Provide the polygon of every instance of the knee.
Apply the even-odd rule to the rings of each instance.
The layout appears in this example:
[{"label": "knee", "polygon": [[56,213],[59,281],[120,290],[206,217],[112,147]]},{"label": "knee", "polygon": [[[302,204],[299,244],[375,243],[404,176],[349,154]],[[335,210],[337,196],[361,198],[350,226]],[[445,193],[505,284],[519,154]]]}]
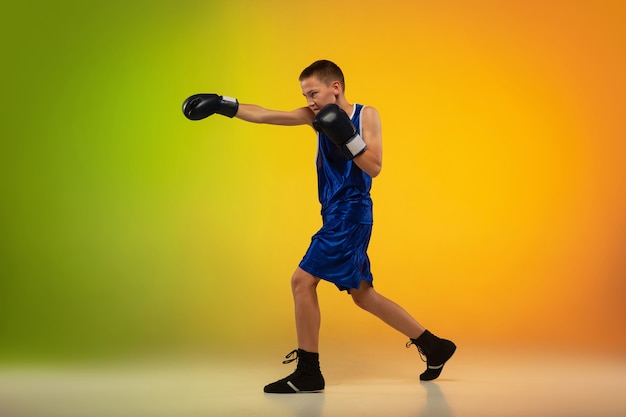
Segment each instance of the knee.
[{"label": "knee", "polygon": [[353,301],[355,305],[364,310],[368,311],[371,307],[372,298],[369,291],[361,292],[363,291],[357,291],[359,292],[352,291],[351,294]]},{"label": "knee", "polygon": [[353,294],[351,294],[354,304],[360,308],[365,309],[365,305],[363,301],[363,298],[357,295]]},{"label": "knee", "polygon": [[315,278],[315,277],[299,268],[292,274],[291,283],[292,292],[295,294],[299,292],[306,291],[315,290],[319,279]]}]

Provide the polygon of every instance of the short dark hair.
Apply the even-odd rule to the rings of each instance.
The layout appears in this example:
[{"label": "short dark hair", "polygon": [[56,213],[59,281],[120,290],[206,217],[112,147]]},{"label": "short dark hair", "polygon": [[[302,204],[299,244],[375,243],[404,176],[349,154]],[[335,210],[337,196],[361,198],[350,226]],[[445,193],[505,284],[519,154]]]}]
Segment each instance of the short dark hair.
[{"label": "short dark hair", "polygon": [[301,81],[312,76],[316,76],[327,85],[329,85],[334,81],[339,81],[344,92],[345,90],[345,82],[342,70],[334,63],[328,60],[318,60],[313,63],[303,70],[298,80]]}]

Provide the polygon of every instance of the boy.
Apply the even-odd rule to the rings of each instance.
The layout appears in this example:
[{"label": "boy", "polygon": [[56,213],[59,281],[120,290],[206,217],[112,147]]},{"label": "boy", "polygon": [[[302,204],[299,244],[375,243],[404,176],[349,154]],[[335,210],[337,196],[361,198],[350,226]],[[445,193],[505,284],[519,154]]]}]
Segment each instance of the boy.
[{"label": "boy", "polygon": [[317,166],[319,199],[322,207],[323,226],[312,238],[310,246],[290,280],[294,302],[298,348],[288,355],[285,363],[298,360],[295,373],[264,387],[266,393],[318,392],[324,389],[325,382],[320,369],[318,348],[320,324],[320,312],[316,289],[321,279],[333,283],[341,290],[346,290],[358,306],[376,316],[409,338],[408,346],[415,343],[419,352],[426,356],[427,368],[420,376],[420,380],[433,380],[439,376],[445,363],[453,354],[456,348],[454,342],[434,336],[398,305],[375,291],[367,251],[373,223],[370,191],[373,178],[380,173],[382,165],[382,130],[378,111],[373,107],[349,103],[345,95],[345,81],[341,69],[331,61],[319,60],[303,70],[299,78],[303,95],[308,105],[288,112],[272,110],[250,104],[241,104],[234,98],[212,94],[198,94],[190,97],[183,103],[183,112],[190,120],[199,120],[216,113],[250,122],[289,126],[309,124],[318,132],[318,145]]}]

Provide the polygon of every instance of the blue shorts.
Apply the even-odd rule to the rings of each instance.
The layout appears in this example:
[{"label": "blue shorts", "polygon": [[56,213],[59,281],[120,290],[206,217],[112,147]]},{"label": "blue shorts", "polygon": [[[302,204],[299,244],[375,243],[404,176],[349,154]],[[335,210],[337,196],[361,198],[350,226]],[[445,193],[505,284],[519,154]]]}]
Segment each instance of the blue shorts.
[{"label": "blue shorts", "polygon": [[362,280],[372,285],[373,276],[370,270],[370,264],[367,252],[372,230],[372,224],[363,224],[355,223],[345,220],[334,220],[324,224],[320,230],[313,236],[309,247],[300,264],[300,268],[316,277],[333,283],[341,290],[358,289]]}]

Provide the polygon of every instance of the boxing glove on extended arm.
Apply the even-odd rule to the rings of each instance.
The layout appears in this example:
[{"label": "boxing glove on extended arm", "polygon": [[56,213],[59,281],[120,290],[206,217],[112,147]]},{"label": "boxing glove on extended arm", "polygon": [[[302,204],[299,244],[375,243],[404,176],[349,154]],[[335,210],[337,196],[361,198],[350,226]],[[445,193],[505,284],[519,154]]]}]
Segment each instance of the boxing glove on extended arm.
[{"label": "boxing glove on extended arm", "polygon": [[340,148],[347,159],[351,160],[365,151],[366,145],[349,118],[345,111],[335,104],[328,104],[318,112],[312,123],[315,129],[329,137],[332,142]]},{"label": "boxing glove on extended arm", "polygon": [[239,104],[237,99],[225,96],[220,96],[216,94],[197,94],[191,96],[184,101],[182,108],[184,115],[191,120],[201,120],[216,113],[227,116],[231,118],[235,116],[238,110]]}]

